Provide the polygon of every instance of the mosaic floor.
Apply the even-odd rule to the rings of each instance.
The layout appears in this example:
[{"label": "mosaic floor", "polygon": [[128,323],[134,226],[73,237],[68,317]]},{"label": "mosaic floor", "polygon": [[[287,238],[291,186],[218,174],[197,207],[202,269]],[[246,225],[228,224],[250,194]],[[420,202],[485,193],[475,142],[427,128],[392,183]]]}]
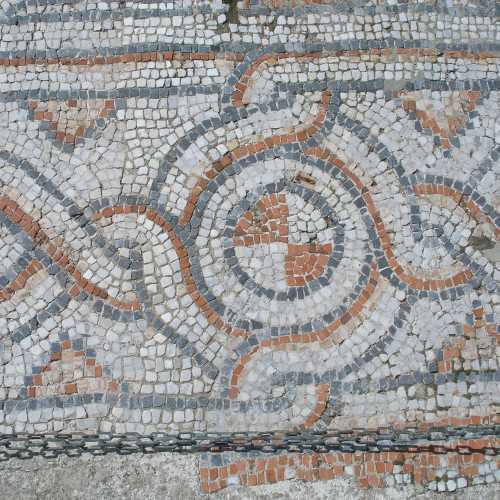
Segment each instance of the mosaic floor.
[{"label": "mosaic floor", "polygon": [[[500,240],[499,187],[500,127],[499,33],[494,1],[293,2],[275,1],[227,2],[103,2],[28,0],[0,4],[0,433],[104,432],[283,431],[456,427],[500,424],[499,312]],[[495,453],[427,452],[356,453],[204,454],[200,466],[202,486],[207,493],[232,484],[259,484],[289,479],[318,480],[345,474],[374,487],[414,482],[437,492],[500,481],[500,461]],[[498,434],[464,443],[473,448],[500,448]]]}]

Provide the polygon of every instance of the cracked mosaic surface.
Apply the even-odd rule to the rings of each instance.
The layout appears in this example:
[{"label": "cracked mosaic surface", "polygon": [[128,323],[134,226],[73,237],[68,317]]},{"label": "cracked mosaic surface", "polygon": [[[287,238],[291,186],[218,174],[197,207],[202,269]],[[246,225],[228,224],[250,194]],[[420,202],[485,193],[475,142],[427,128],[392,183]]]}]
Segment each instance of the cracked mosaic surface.
[{"label": "cracked mosaic surface", "polygon": [[[498,30],[494,2],[354,2],[202,2],[68,2],[29,0],[0,5],[0,433],[73,431],[134,432],[312,430],[499,423],[499,211],[500,101]],[[202,487],[211,492],[233,483],[257,484],[290,478],[328,479],[340,474],[354,475],[365,487],[416,481],[435,491],[500,480],[499,463],[493,456],[474,459],[429,454],[376,457],[333,454],[311,458],[310,454],[247,459],[233,454],[202,459]]]}]

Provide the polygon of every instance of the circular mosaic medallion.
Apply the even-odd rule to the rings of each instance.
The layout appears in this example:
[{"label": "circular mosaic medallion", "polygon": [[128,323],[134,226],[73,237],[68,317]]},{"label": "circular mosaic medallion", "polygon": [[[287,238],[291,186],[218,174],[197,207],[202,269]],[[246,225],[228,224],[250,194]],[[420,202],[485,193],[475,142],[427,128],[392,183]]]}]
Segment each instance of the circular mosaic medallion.
[{"label": "circular mosaic medallion", "polygon": [[341,171],[316,158],[270,150],[265,154],[236,162],[223,170],[210,182],[197,203],[197,236],[190,252],[191,266],[199,271],[196,280],[199,290],[223,320],[238,329],[265,331],[272,335],[315,332],[325,328],[343,316],[359,298],[369,281],[373,257],[370,250],[368,230],[363,220],[363,211],[355,204],[361,194]]}]

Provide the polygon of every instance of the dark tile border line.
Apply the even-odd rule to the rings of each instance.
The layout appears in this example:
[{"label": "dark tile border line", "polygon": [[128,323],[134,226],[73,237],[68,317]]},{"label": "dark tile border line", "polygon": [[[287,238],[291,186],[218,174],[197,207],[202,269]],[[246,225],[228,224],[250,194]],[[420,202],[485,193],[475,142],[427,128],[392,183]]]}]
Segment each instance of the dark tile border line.
[{"label": "dark tile border line", "polygon": [[[399,3],[395,5],[382,5],[372,6],[355,2],[346,1],[330,5],[310,5],[292,8],[271,8],[259,6],[253,6],[238,9],[239,16],[248,18],[256,15],[277,16],[281,15],[286,16],[302,17],[308,14],[342,14],[362,16],[373,16],[379,14],[393,15],[404,14],[438,14],[459,17],[494,17],[496,13],[495,4],[470,7],[464,6],[450,7],[441,2],[437,5]],[[22,24],[42,22],[87,21],[119,20],[125,17],[132,17],[138,19],[143,19],[151,17],[164,17],[183,16],[199,14],[218,14],[225,13],[229,8],[223,4],[218,10],[208,5],[201,5],[197,7],[183,7],[171,9],[152,8],[150,9],[125,7],[120,10],[103,9],[85,10],[86,4],[82,2],[76,2],[72,0],[71,4],[81,3],[82,11],[75,5],[74,10],[58,13],[15,13],[22,10],[26,12],[26,6],[35,4],[29,1],[21,1],[3,11],[8,18],[2,24]],[[62,0],[38,0],[36,6],[48,6],[69,3]],[[141,3],[153,3],[151,0],[146,0]]]},{"label": "dark tile border line", "polygon": [[[117,9],[101,9],[85,10],[86,4],[83,2],[73,2],[71,3],[82,3],[83,10],[75,10],[60,12],[17,14],[20,10],[26,11],[25,5],[30,2],[22,1],[5,11],[7,18],[0,22],[0,25],[24,25],[32,23],[75,22],[82,21],[101,22],[107,20],[117,21],[127,17],[131,17],[135,19],[146,19],[154,17],[162,17],[185,16],[200,14],[208,15],[212,14],[215,16],[227,12],[227,8],[224,4],[220,9],[215,9],[211,6],[202,5],[195,8],[185,7],[170,9],[150,8],[150,9],[127,7]],[[68,2],[63,0],[37,0],[36,5],[41,6],[45,5],[48,6],[59,4],[67,6]]]},{"label": "dark tile border line", "polygon": [[[51,100],[63,101],[70,100],[99,100],[114,99],[118,101],[129,98],[147,98],[156,99],[172,97],[183,97],[200,95],[219,94],[221,85],[217,84],[207,86],[185,85],[174,87],[166,87],[156,88],[144,87],[126,88],[110,90],[88,90],[54,91],[40,90],[16,91],[0,92],[0,102],[22,102],[28,100],[48,101]],[[124,106],[123,102],[117,102],[116,109],[120,109],[120,105]]]},{"label": "dark tile border line", "polygon": [[441,0],[433,4],[427,3],[409,3],[404,1],[400,1],[394,5],[385,4],[379,5],[367,5],[369,0],[345,0],[332,4],[308,5],[293,8],[281,7],[273,8],[255,5],[239,9],[239,15],[249,17],[257,15],[269,15],[300,16],[308,14],[328,14],[333,13],[344,14],[367,15],[373,16],[377,14],[420,13],[434,13],[457,16],[465,16],[472,17],[479,16],[484,17],[495,16],[495,2],[491,0],[486,0],[482,3],[488,3],[492,6],[484,5],[471,7],[463,6],[449,7]]},{"label": "dark tile border line", "polygon": [[273,413],[291,407],[296,397],[296,392],[292,389],[289,397],[281,397],[263,400],[243,401],[232,400],[225,398],[211,398],[205,395],[193,396],[175,396],[155,393],[146,395],[105,393],[97,393],[48,396],[48,397],[13,399],[0,401],[0,409],[8,414],[13,412],[49,408],[65,408],[93,404],[100,404],[109,408],[138,409],[144,410],[153,409],[160,409],[172,411],[190,409],[204,409],[208,411],[225,411],[239,413],[246,413],[254,411],[258,413]]}]

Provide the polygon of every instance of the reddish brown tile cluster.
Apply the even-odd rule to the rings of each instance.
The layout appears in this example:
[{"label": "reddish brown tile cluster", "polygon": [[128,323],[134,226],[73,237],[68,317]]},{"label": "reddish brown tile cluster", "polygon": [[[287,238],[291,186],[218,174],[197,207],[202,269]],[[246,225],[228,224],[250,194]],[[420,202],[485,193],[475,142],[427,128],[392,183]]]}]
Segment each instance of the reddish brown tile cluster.
[{"label": "reddish brown tile cluster", "polygon": [[28,105],[32,112],[35,120],[47,122],[50,130],[55,134],[55,139],[66,144],[75,144],[77,140],[83,138],[88,131],[96,130],[96,119],[105,119],[109,117],[111,112],[115,110],[115,102],[112,98],[96,104],[95,107],[89,107],[86,101],[69,100],[63,103],[56,101],[41,102],[37,101],[29,101]]},{"label": "reddish brown tile cluster", "polygon": [[[414,113],[416,117],[423,129],[431,130],[434,135],[440,138],[440,146],[444,149],[451,149],[450,138],[456,137],[458,130],[464,127],[467,121],[467,114],[474,110],[481,95],[480,91],[464,91],[462,92],[457,92],[458,101],[455,106],[448,106],[444,116],[438,118],[436,111],[432,109],[432,105],[428,105],[426,110],[419,109],[415,93],[412,93],[411,97],[406,97],[403,93],[403,108],[409,113]],[[438,123],[442,117],[446,123],[446,126],[442,126]]]},{"label": "reddish brown tile cluster", "polygon": [[[234,484],[249,486],[268,484],[291,479],[304,481],[327,480],[342,476],[353,477],[362,488],[372,487],[379,488],[395,483],[395,477],[401,482],[410,482],[423,485],[446,478],[442,471],[450,472],[450,477],[461,478],[467,483],[480,475],[480,465],[491,460],[500,467],[500,458],[473,452],[484,447],[499,447],[500,439],[487,438],[474,440],[460,441],[435,446],[435,451],[420,451],[416,449],[407,452],[305,453],[291,453],[253,458],[249,458],[236,454],[228,455],[223,466],[211,466],[202,462],[200,468],[201,486],[204,493],[212,493]],[[471,454],[461,454],[465,446],[471,450]]]},{"label": "reddish brown tile cluster", "polygon": [[234,246],[250,246],[260,244],[268,244],[276,242],[288,243],[288,220],[289,212],[285,193],[267,195],[260,199],[253,210],[245,213],[236,226],[233,240]]},{"label": "reddish brown tile cluster", "polygon": [[288,286],[303,286],[307,283],[312,281],[323,275],[327,263],[332,250],[332,244],[288,244],[288,253],[285,259],[285,271],[287,279]]},{"label": "reddish brown tile cluster", "polygon": [[465,364],[480,359],[480,352],[489,348],[493,352],[496,346],[500,345],[500,335],[497,331],[497,324],[489,323],[485,320],[484,310],[481,306],[473,309],[473,324],[467,324],[463,325],[463,332],[464,336],[451,343],[444,346],[442,350],[442,358],[438,362],[438,371],[442,373],[448,373],[454,371],[465,370],[471,367]]},{"label": "reddish brown tile cluster", "polygon": [[51,353],[49,363],[41,367],[34,367],[31,383],[27,388],[27,397],[38,397],[62,394],[66,394],[103,392],[110,391],[115,393],[118,389],[118,383],[103,377],[103,366],[95,362],[95,353],[87,351],[73,349],[70,340],[64,340],[59,344],[59,348]]},{"label": "reddish brown tile cluster", "polygon": [[300,428],[305,429],[311,428],[323,415],[326,409],[330,392],[330,384],[324,383],[320,384],[316,387],[316,403],[313,409]]},{"label": "reddish brown tile cluster", "polygon": [[0,302],[8,300],[18,291],[23,289],[27,284],[28,280],[41,270],[43,267],[40,262],[36,260],[32,260],[7,286],[0,290]]},{"label": "reddish brown tile cluster", "polygon": [[299,244],[289,243],[289,228],[288,219],[289,213],[285,193],[267,195],[259,201],[254,209],[245,213],[237,224],[233,241],[234,246],[242,246],[249,247],[254,245],[267,244],[278,242],[286,243],[288,251],[285,260],[285,274],[288,286],[303,286],[307,283],[323,275],[327,263],[332,250],[332,245],[312,243],[308,244]]},{"label": "reddish brown tile cluster", "polygon": [[494,323],[490,323],[485,320],[485,313],[483,307],[477,307],[473,309],[473,325],[467,325],[469,324],[464,325],[464,335],[467,337],[477,337],[478,332],[482,330],[486,331],[487,334],[495,338],[497,345],[500,345],[500,335],[497,329],[498,325]]},{"label": "reddish brown tile cluster", "polygon": [[246,354],[240,357],[238,365],[233,369],[231,377],[231,386],[229,390],[229,398],[234,399],[238,396],[240,391],[239,388],[240,377],[241,377],[244,371],[246,364],[252,359],[253,355],[259,351],[259,346],[253,348]]}]

